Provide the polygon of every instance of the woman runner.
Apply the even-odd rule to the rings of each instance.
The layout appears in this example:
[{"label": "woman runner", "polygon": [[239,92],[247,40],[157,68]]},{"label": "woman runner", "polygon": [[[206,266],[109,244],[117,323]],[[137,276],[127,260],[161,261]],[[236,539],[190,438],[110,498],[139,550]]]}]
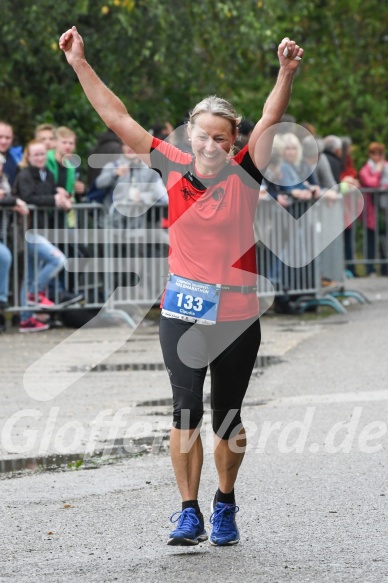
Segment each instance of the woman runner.
[{"label": "woman runner", "polygon": [[203,457],[202,444],[199,429],[203,414],[203,385],[208,365],[211,372],[211,403],[214,438],[214,456],[219,482],[212,505],[210,542],[214,545],[232,545],[240,542],[235,517],[238,507],[235,501],[234,486],[246,447],[246,437],[240,414],[242,404],[260,344],[260,323],[258,318],[257,275],[253,222],[258,200],[261,172],[269,158],[275,124],[279,123],[288,106],[293,79],[304,51],[289,38],[283,39],[278,48],[280,68],[276,83],[264,106],[262,117],[257,123],[247,144],[237,155],[233,155],[233,146],[237,136],[240,119],[229,102],[214,96],[203,99],[192,111],[187,129],[192,148],[192,155],[154,137],[131,118],[122,102],[102,82],[85,59],[83,41],[76,28],[72,27],[61,36],[59,45],[76,74],[88,99],[107,126],[151,166],[160,172],[169,194],[169,232],[170,236],[169,277],[162,301],[160,337],[163,356],[172,387],[174,411],[170,442],[171,459],[182,500],[182,510],[170,518],[177,527],[169,534],[168,545],[194,545],[208,539],[198,501],[198,494]]}]

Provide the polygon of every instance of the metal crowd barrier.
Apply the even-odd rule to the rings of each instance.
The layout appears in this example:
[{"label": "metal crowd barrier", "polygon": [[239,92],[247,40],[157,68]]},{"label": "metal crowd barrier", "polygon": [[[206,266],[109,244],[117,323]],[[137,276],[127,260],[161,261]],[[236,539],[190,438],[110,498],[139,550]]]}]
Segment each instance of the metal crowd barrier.
[{"label": "metal crowd barrier", "polygon": [[[258,247],[258,256],[259,272],[272,281],[277,295],[286,291],[292,295],[304,293],[317,293],[321,288],[321,278],[332,279],[342,283],[344,276],[344,261],[342,235],[342,227],[344,223],[342,197],[332,202],[322,199],[315,201],[298,201],[290,199],[289,207],[283,208],[270,197],[260,200],[256,215],[255,227],[257,236],[260,240]],[[324,242],[332,239],[332,244],[326,246]],[[337,233],[341,233],[338,238]]]},{"label": "metal crowd barrier", "polygon": [[[100,255],[103,257],[107,255],[107,248],[103,230],[99,231],[96,227],[104,218],[105,212],[102,205],[78,204],[68,215],[58,208],[45,208],[29,205],[30,215],[21,216],[14,212],[3,209],[1,220],[3,240],[7,242],[13,257],[9,297],[10,309],[14,311],[31,311],[31,307],[21,301],[20,292],[23,281],[29,281],[29,269],[33,267],[35,275],[39,267],[39,260],[33,244],[35,235],[42,236],[60,249],[71,264],[71,270],[63,269],[52,281],[48,292],[55,303],[60,303],[60,293],[65,290],[78,294],[83,293],[85,307],[100,307],[104,302],[105,289],[109,286],[106,270],[102,269],[101,272],[84,270],[84,267],[91,257]],[[29,290],[36,298],[38,291],[35,278],[35,285]],[[71,219],[71,228],[67,225]],[[32,262],[28,259],[32,254]]]},{"label": "metal crowd barrier", "polygon": [[[256,236],[260,241],[257,248],[259,273],[270,281],[274,287],[275,295],[295,295],[305,293],[313,294],[319,290],[317,261],[308,261],[307,250],[313,257],[317,244],[316,239],[317,233],[314,227],[314,220],[311,215],[301,225],[299,219],[313,206],[309,203],[293,201],[286,210],[270,197],[266,199],[260,200],[256,214],[255,226]],[[271,289],[264,279],[260,279],[261,287],[259,295],[267,295]]]},{"label": "metal crowd barrier", "polygon": [[364,207],[362,213],[357,221],[346,231],[345,248],[345,263],[346,267],[351,273],[359,275],[369,275],[378,271],[381,275],[388,275],[388,189],[381,189],[363,188],[361,191],[364,197]]},{"label": "metal crowd barrier", "polygon": [[[161,226],[167,213],[166,207],[129,204],[108,208],[94,204],[76,204],[69,215],[58,209],[30,207],[30,216],[22,217],[11,211],[0,211],[0,226],[3,234],[8,223],[7,241],[13,257],[12,278],[10,288],[10,309],[17,311],[27,307],[20,304],[20,288],[23,277],[28,277],[27,245],[24,233],[38,233],[60,248],[67,258],[65,268],[55,279],[53,291],[55,300],[59,299],[61,287],[84,296],[83,306],[87,308],[100,308],[108,303],[113,310],[130,311],[132,307],[157,305],[165,285],[168,269],[168,231]],[[340,232],[344,219],[344,202],[341,198],[331,204],[321,199],[313,203],[293,201],[286,211],[271,199],[260,200],[254,225],[257,239],[257,255],[260,275],[258,295],[262,297],[274,295],[298,298],[305,303],[325,299],[321,283],[323,277],[343,282],[345,269],[344,252],[344,235],[340,235],[322,251],[323,234]],[[383,239],[375,237],[373,263],[387,266],[387,211],[384,207]],[[366,224],[365,211],[359,224],[352,227],[352,236]],[[372,259],[367,255],[353,260],[353,264],[365,264]],[[332,306],[340,311],[340,303],[333,300]],[[371,192],[373,203],[381,193]]]},{"label": "metal crowd barrier", "polygon": [[151,206],[135,203],[130,203],[110,206],[106,219],[106,227],[111,266],[111,290],[114,295],[112,301],[115,308],[128,305],[151,306],[159,301],[164,289],[168,273],[168,259],[169,239],[167,229],[162,228],[163,219],[167,214],[167,207],[160,205]]}]

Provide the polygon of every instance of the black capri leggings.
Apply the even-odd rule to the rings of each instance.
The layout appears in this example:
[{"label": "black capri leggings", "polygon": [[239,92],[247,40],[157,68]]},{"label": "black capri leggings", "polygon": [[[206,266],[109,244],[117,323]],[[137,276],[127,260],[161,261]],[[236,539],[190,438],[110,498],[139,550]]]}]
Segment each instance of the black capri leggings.
[{"label": "black capri leggings", "polygon": [[210,362],[212,424],[214,432],[222,439],[227,439],[237,434],[241,426],[241,408],[260,344],[261,336],[260,322],[258,318],[233,322],[219,322],[211,326],[188,323],[178,319],[161,316],[160,327],[160,339],[165,365],[170,378],[173,394],[173,426],[179,429],[194,429],[201,423],[203,415],[203,387],[208,365]]}]

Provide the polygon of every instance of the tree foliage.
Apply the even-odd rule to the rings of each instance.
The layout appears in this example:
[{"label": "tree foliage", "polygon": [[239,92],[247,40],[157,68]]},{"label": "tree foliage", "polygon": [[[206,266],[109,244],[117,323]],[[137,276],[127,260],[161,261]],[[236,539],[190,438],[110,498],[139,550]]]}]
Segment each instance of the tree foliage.
[{"label": "tree foliage", "polygon": [[123,99],[131,114],[146,126],[167,118],[176,124],[203,95],[217,93],[232,101],[245,116],[254,120],[259,117],[266,97],[274,84],[277,72],[276,46],[284,36],[293,37],[305,50],[305,59],[295,82],[290,111],[298,121],[310,121],[322,135],[330,133],[350,135],[359,146],[361,155],[368,141],[377,139],[388,143],[388,115],[386,62],[388,55],[388,6],[376,0],[317,0],[273,0],[234,2],[230,0],[69,0],[59,3],[54,0],[1,0],[0,89],[0,117],[13,123],[21,143],[29,139],[36,124],[45,121],[69,125],[77,131],[85,153],[104,127],[84,96],[75,76],[58,47],[58,36],[71,25],[76,24],[85,41],[88,60],[107,85]]}]

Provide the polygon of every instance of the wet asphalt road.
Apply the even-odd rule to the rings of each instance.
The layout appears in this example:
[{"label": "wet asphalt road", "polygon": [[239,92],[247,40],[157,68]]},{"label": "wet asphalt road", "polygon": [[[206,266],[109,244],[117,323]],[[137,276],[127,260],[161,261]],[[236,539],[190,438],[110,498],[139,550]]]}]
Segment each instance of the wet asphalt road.
[{"label": "wet asphalt road", "polygon": [[[375,301],[367,306],[352,305],[346,317],[336,315],[312,324],[315,333],[306,335],[283,355],[282,361],[254,377],[248,391],[243,417],[250,433],[249,446],[236,488],[241,544],[231,548],[214,548],[207,543],[191,548],[168,547],[169,515],[179,509],[179,498],[172,474],[171,464],[167,453],[141,455],[99,468],[37,473],[0,481],[1,524],[0,581],[69,583],[202,581],[223,582],[383,583],[388,578],[387,526],[388,474],[387,450],[388,440],[388,368],[386,355],[388,335],[388,291],[383,281],[367,290]],[[211,453],[208,418],[204,428],[205,460],[199,500],[205,516],[217,484]],[[295,336],[300,333],[295,321],[287,320],[281,325],[293,328]],[[115,393],[115,407],[123,404]]]}]

